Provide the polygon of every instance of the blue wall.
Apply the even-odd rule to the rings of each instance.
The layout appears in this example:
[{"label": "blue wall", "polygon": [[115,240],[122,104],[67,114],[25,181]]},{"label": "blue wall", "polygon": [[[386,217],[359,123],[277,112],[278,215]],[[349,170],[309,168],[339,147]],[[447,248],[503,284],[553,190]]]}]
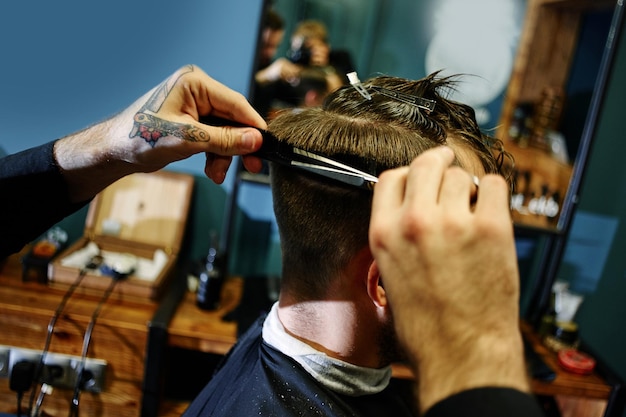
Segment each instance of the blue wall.
[{"label": "blue wall", "polygon": [[[253,59],[262,0],[231,0],[222,2],[201,0],[157,0],[88,2],[77,0],[22,0],[0,2],[0,146],[11,153],[48,141],[92,124],[121,110],[181,66],[189,63],[198,65],[210,75],[234,89],[247,94]],[[177,164],[180,169],[201,173],[204,164],[199,158]]]},{"label": "blue wall", "polygon": [[[247,96],[252,70],[263,0],[230,0],[226,2],[199,0],[158,0],[87,2],[76,0],[21,0],[0,3],[0,149],[12,153],[55,139],[95,123],[120,111],[181,66],[192,63],[199,66],[216,79]],[[204,157],[200,155],[171,165],[167,169],[191,173],[197,178],[186,239],[188,256],[195,258],[207,252],[210,230],[221,231],[227,193],[232,182],[232,174],[224,186],[217,186],[203,176]],[[82,234],[85,210],[61,223],[69,231],[71,241]]]}]

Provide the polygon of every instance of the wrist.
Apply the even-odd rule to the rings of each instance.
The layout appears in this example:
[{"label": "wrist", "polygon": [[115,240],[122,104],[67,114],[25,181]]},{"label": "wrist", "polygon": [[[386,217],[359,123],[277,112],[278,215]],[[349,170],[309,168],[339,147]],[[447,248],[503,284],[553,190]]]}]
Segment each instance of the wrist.
[{"label": "wrist", "polygon": [[133,164],[125,161],[122,154],[111,145],[116,139],[111,137],[114,129],[109,120],[58,140],[54,145],[54,155],[56,163],[67,184],[70,200],[74,202],[82,202],[92,198],[106,187],[118,179],[133,172]]},{"label": "wrist", "polygon": [[446,343],[438,344],[428,344],[433,348],[426,348],[421,352],[419,361],[414,368],[419,381],[426,381],[425,384],[418,384],[416,389],[422,411],[426,410],[436,403],[452,395],[469,389],[487,387],[503,387],[516,389],[523,392],[529,392],[528,378],[525,366],[521,336],[518,330],[513,331],[489,333],[486,331],[478,335],[467,335],[461,339],[450,340]]}]

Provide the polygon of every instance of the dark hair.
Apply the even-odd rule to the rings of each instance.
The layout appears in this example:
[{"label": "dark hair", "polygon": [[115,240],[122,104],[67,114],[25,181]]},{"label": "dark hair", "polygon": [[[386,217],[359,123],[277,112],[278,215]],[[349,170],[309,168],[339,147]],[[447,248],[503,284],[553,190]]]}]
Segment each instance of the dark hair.
[{"label": "dark hair", "polygon": [[[313,108],[279,114],[270,124],[269,128],[280,140],[304,149],[340,159],[355,158],[367,165],[375,164],[374,173],[379,174],[384,170],[410,164],[412,160],[427,149],[446,144],[457,152],[457,164],[463,165],[460,153],[476,155],[486,173],[498,173],[502,170],[491,148],[499,142],[481,132],[471,107],[445,98],[455,83],[452,77],[440,78],[434,73],[418,81],[386,76],[375,77],[362,84],[371,94],[371,100],[364,99],[352,86],[342,87],[329,95],[321,108]],[[367,245],[371,200],[371,192],[340,185],[285,167],[271,164],[271,178],[275,214],[279,228],[283,257],[283,288],[303,299],[323,296],[330,281],[352,259],[356,252]],[[376,87],[436,101],[432,112],[378,93]]]},{"label": "dark hair", "polygon": [[283,19],[275,10],[271,9],[267,9],[264,18],[263,24],[263,28],[264,28],[276,31],[277,30],[283,30],[285,25]]}]

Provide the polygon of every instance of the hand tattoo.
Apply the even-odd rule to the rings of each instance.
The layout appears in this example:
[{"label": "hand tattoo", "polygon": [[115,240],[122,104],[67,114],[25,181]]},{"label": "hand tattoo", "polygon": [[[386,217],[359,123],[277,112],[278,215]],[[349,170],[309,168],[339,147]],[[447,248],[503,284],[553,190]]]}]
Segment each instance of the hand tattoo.
[{"label": "hand tattoo", "polygon": [[154,147],[157,141],[162,137],[169,136],[173,136],[193,142],[208,141],[208,133],[190,124],[176,123],[159,118],[147,113],[139,112],[134,117],[134,127],[130,137],[140,136],[149,144]]},{"label": "hand tattoo", "polygon": [[147,101],[135,115],[134,120],[133,128],[129,135],[130,138],[139,136],[145,140],[151,147],[155,146],[157,141],[162,137],[173,136],[186,140],[194,142],[203,141],[209,141],[209,136],[206,132],[190,124],[186,124],[173,122],[157,117],[158,112],[170,93],[173,87],[181,76],[195,69],[190,65],[175,78],[169,78],[162,83],[155,91]]}]

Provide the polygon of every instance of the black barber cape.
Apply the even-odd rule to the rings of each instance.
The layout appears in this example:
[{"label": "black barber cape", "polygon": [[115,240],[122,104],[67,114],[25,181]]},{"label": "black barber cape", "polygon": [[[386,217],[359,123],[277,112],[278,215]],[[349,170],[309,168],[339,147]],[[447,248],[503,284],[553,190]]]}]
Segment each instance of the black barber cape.
[{"label": "black barber cape", "polygon": [[[184,413],[183,417],[208,416],[234,416],[238,417],[257,416],[267,417],[312,416],[361,416],[392,417],[417,416],[412,410],[414,402],[404,387],[400,387],[401,381],[392,379],[390,385],[378,394],[354,397],[339,394],[329,390],[319,383],[296,362],[267,344],[262,339],[263,320],[259,319],[238,341],[212,379]],[[445,399],[428,410],[424,417],[449,417],[453,416],[474,417],[539,417],[545,415],[532,396],[509,388],[481,388],[462,392]]]},{"label": "black barber cape", "polygon": [[263,319],[260,319],[244,334],[228,355],[212,379],[184,413],[184,417],[199,416],[260,416],[264,417],[277,416],[339,416],[390,416],[399,417],[416,415],[411,412],[412,399],[402,395],[401,390],[393,379],[389,386],[378,394],[355,397],[351,397],[333,392],[319,383],[294,360],[273,348],[262,340]]}]

